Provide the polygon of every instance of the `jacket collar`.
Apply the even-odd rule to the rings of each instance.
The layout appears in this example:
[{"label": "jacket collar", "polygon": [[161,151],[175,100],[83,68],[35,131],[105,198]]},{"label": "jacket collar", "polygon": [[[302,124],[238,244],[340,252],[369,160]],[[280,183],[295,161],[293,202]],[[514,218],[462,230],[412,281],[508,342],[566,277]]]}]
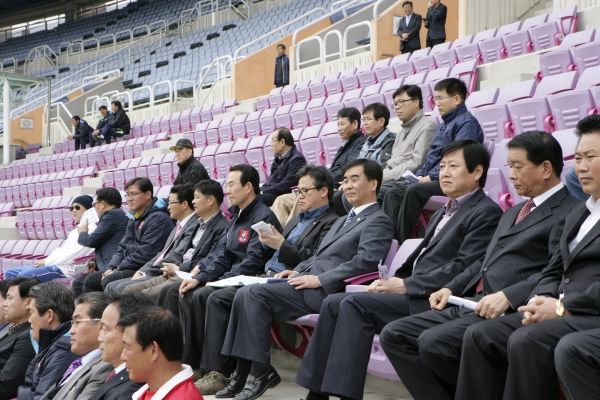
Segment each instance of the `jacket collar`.
[{"label": "jacket collar", "polygon": [[189,166],[193,161],[195,158],[193,153],[191,157],[189,158],[183,163],[182,164],[178,163],[181,169],[182,168]]},{"label": "jacket collar", "polygon": [[346,143],[350,143],[360,138],[360,137],[364,137],[363,132],[359,130],[354,134],[350,136]]},{"label": "jacket collar", "polygon": [[158,201],[158,198],[154,197],[152,203],[147,207],[146,208],[143,213],[136,218],[135,217],[135,221],[140,221],[144,219],[151,213],[157,211],[161,211],[166,212],[166,205],[161,208],[160,208],[156,206],[156,202]]},{"label": "jacket collar", "polygon": [[424,114],[423,110],[419,110],[415,116],[410,120],[402,124],[401,126],[403,129],[407,128],[409,129],[413,127],[416,123],[418,121],[424,116]]},{"label": "jacket collar", "polygon": [[262,198],[261,200],[260,195],[257,195],[255,199],[245,208],[240,212],[240,210],[238,206],[234,206],[229,209],[230,214],[234,217],[236,221],[246,217],[248,215],[258,206],[263,205]]},{"label": "jacket collar", "polygon": [[52,345],[55,341],[59,339],[67,333],[68,333],[71,327],[71,321],[68,321],[61,324],[55,329],[41,328],[39,332],[39,348],[40,353],[44,351],[47,347]]},{"label": "jacket collar", "polygon": [[464,102],[451,111],[443,115],[442,116],[443,122],[447,124],[451,122],[458,116],[467,112],[468,111]]}]

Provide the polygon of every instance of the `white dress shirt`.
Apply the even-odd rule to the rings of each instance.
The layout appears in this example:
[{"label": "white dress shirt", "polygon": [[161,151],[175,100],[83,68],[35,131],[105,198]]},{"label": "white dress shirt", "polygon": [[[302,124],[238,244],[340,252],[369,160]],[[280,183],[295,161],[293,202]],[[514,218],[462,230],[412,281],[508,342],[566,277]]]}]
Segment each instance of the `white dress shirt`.
[{"label": "white dress shirt", "polygon": [[584,238],[600,219],[600,201],[594,199],[591,197],[584,203],[590,212],[590,214],[585,220],[581,226],[578,233],[574,239],[568,244],[570,254],[583,238]]}]

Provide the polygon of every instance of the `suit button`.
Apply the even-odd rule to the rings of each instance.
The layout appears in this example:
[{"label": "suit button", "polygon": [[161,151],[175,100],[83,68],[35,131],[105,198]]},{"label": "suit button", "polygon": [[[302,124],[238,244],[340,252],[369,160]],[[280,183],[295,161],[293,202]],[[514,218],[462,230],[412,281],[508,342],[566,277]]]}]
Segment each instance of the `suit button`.
[{"label": "suit button", "polygon": [[570,281],[570,280],[568,277],[566,280],[565,278],[565,282],[567,285]]},{"label": "suit button", "polygon": [[482,270],[484,271],[482,272],[485,272],[489,269],[486,267],[485,266]]}]

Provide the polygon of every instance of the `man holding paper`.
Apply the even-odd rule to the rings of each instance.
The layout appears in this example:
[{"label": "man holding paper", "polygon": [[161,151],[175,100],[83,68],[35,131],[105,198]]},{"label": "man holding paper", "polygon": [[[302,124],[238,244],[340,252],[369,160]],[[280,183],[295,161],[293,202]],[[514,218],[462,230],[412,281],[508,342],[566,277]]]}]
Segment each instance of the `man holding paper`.
[{"label": "man holding paper", "polygon": [[[306,165],[297,172],[296,177],[299,182],[297,189],[301,213],[287,224],[281,234],[271,226],[265,226],[272,234],[261,231],[259,238],[265,250],[265,262],[259,272],[261,276],[271,277],[285,270],[291,270],[301,262],[311,257],[338,217],[329,207],[329,201],[333,193],[333,178],[325,166]],[[208,286],[197,291],[193,296],[190,322],[185,333],[185,347],[183,363],[212,372],[198,382],[197,386],[203,395],[213,394],[224,388],[230,381],[236,366],[236,360],[221,354],[221,349],[224,341],[234,297],[240,286],[221,288]]]},{"label": "man holding paper", "polygon": [[[352,399],[363,399],[363,392],[373,337],[389,322],[430,309],[428,297],[431,292],[441,288],[484,254],[486,246],[492,237],[502,213],[502,209],[483,192],[490,161],[489,153],[483,145],[471,140],[455,141],[444,148],[440,165],[440,181],[444,192],[450,199],[444,208],[437,211],[431,218],[423,240],[391,278],[374,282],[366,288],[367,293],[339,293],[328,296],[321,307],[319,319],[304,356],[296,378],[297,383],[309,389],[308,400],[327,400],[329,394]],[[351,348],[353,361],[349,363],[346,355]]]},{"label": "man holding paper", "polygon": [[[429,299],[432,310],[400,319],[385,326],[380,336],[380,343],[403,383],[415,399],[454,399],[458,374],[463,336],[469,326],[503,314],[513,313],[528,300],[542,269],[548,265],[561,236],[566,214],[580,202],[571,196],[560,180],[563,164],[561,146],[553,136],[545,132],[531,131],[517,136],[508,143],[509,176],[518,194],[531,199],[507,210],[502,217],[483,257],[473,263],[440,290],[432,294]],[[449,295],[468,298],[477,302],[474,310],[457,306],[447,306]]]},{"label": "man holding paper", "polygon": [[378,263],[387,256],[392,240],[391,221],[379,208],[376,200],[382,177],[382,168],[377,162],[365,159],[358,159],[344,165],[342,187],[346,197],[353,207],[348,215],[337,219],[312,257],[300,263],[293,271],[287,269],[274,277],[279,278],[292,278],[287,282],[282,282],[248,286],[240,289],[234,298],[229,325],[221,354],[238,359],[236,370],[228,387],[217,393],[217,397],[234,397],[239,400],[255,399],[260,396],[269,388],[275,387],[282,380],[270,363],[270,346],[271,326],[273,322],[286,321],[305,315],[319,312],[324,299],[331,294],[343,291],[346,285],[344,280],[362,274],[376,271]]}]

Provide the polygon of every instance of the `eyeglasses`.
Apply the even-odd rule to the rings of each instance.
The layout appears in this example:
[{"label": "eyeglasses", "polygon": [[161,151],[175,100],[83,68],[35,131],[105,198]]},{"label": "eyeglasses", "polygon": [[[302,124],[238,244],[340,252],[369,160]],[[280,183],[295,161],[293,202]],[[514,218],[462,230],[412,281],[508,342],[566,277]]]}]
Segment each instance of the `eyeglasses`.
[{"label": "eyeglasses", "polygon": [[414,98],[410,98],[412,99],[402,100],[392,102],[392,105],[395,107],[402,107],[404,104],[405,103],[409,101],[413,101],[417,99]]},{"label": "eyeglasses", "polygon": [[72,213],[74,209],[75,210],[79,211],[82,208],[78,205],[73,206],[69,207],[69,209]]},{"label": "eyeglasses", "polygon": [[293,191],[294,194],[298,195],[307,196],[307,195],[309,191],[314,189],[318,190],[321,188],[314,187],[313,188],[295,189]]},{"label": "eyeglasses", "polygon": [[168,205],[171,205],[181,203],[177,201],[174,202],[168,202]]},{"label": "eyeglasses", "polygon": [[71,322],[73,327],[77,328],[78,325],[83,322],[91,322],[96,323],[102,319],[97,318],[95,319],[81,319],[77,320],[73,319]]},{"label": "eyeglasses", "polygon": [[437,96],[434,98],[436,103],[438,103],[445,99],[450,98],[455,96]]},{"label": "eyeglasses", "polygon": [[135,197],[142,193],[143,192],[126,192],[125,195],[126,198]]}]

